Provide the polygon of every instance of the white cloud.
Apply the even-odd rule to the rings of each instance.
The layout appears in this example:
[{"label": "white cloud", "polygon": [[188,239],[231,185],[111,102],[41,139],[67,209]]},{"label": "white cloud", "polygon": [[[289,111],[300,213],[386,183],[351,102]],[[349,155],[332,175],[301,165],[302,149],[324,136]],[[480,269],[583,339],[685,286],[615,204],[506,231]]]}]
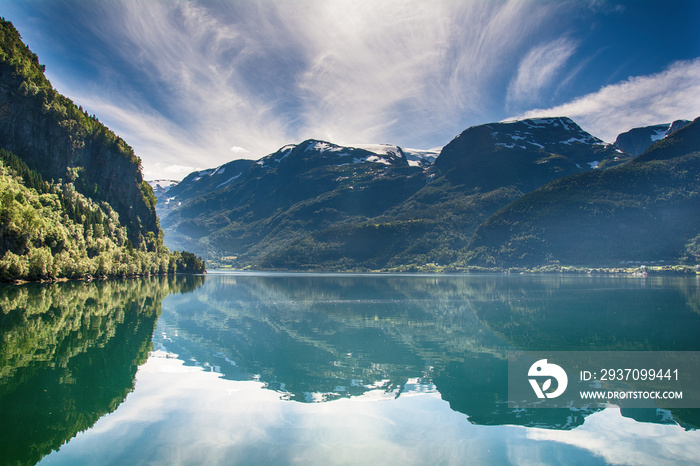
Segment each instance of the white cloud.
[{"label": "white cloud", "polygon": [[148,180],[162,179],[171,180],[180,180],[194,171],[201,170],[205,167],[187,166],[172,164],[168,164],[157,162],[144,167],[144,178]]},{"label": "white cloud", "polygon": [[104,7],[103,20],[90,25],[95,35],[110,38],[114,48],[107,52],[131,65],[129,70],[112,67],[117,58],[102,64],[106,75],[113,78],[113,82],[84,89],[68,88],[68,94],[96,114],[133,146],[137,154],[142,158],[145,172],[152,173],[157,167],[180,166],[213,167],[229,161],[233,154],[261,157],[289,141],[285,121],[275,114],[273,103],[251,93],[240,70],[246,67],[245,61],[256,54],[259,44],[251,44],[244,31],[224,21],[198,4],[187,2],[146,2],[112,3]]},{"label": "white cloud", "polygon": [[601,139],[612,142],[621,133],[635,127],[671,122],[677,119],[687,119],[691,120],[700,116],[700,78],[700,59],[675,62],[663,72],[647,76],[631,77],[624,81],[603,87],[599,91],[576,99],[568,103],[547,109],[536,109],[521,114],[516,118],[529,118],[539,116],[568,116],[575,120],[580,126]]},{"label": "white cloud", "polygon": [[[283,2],[240,3],[142,2],[111,3],[103,6],[102,19],[89,27],[140,74],[150,94],[143,95],[143,82],[131,84],[132,76],[120,77],[134,87],[132,91],[113,93],[99,91],[100,99],[91,98],[94,111],[109,120],[137,150],[146,165],[184,157],[184,165],[204,164],[213,166],[229,161],[232,140],[252,157],[261,157],[285,144],[311,137],[329,139],[340,143],[358,140],[410,144],[448,128],[459,128],[462,113],[480,111],[488,105],[484,90],[498,70],[509,65],[522,46],[553,13],[542,4],[511,1],[506,3],[398,0],[377,1],[363,0],[309,1],[301,3]],[[399,134],[410,135],[409,140],[391,140]],[[153,124],[159,115],[168,120]]]},{"label": "white cloud", "polygon": [[101,418],[89,429],[76,436],[44,459],[46,463],[74,464],[89,456],[96,464],[114,460],[114,451],[125,452],[119,459],[156,459],[160,464],[188,463],[211,464],[282,463],[319,464],[383,464],[390,457],[395,464],[465,463],[484,464],[539,464],[575,460],[579,463],[604,462],[611,464],[698,464],[696,446],[700,438],[700,431],[686,431],[676,424],[664,425],[638,422],[621,416],[619,408],[609,408],[586,417],[584,424],[571,430],[559,430],[508,425],[480,425],[472,423],[464,414],[454,411],[437,391],[402,392],[398,397],[381,389],[369,390],[362,395],[319,403],[307,403],[284,400],[281,393],[264,388],[262,382],[225,380],[220,373],[204,371],[201,367],[185,366],[182,360],[165,357],[165,352],[154,352],[137,371],[135,389],[114,412]]},{"label": "white cloud", "polygon": [[[102,75],[89,87],[68,87],[65,93],[97,115],[134,147],[148,173],[169,165],[214,167],[237,157],[260,158],[286,144],[317,137],[341,144],[357,141],[399,144],[412,147],[430,147],[446,143],[468,123],[475,124],[500,114],[504,90],[510,85],[513,102],[533,99],[565,65],[575,44],[568,39],[558,39],[552,27],[573,5],[548,2],[512,0],[501,2],[437,0],[431,3],[420,0],[370,0],[235,2],[143,1],[90,3],[90,20],[85,26],[100,43],[99,52],[90,58]],[[548,29],[549,42],[532,50],[530,43],[542,44],[542,29]]]},{"label": "white cloud", "polygon": [[570,39],[561,38],[536,47],[529,51],[521,61],[516,75],[508,86],[507,99],[508,105],[514,105],[531,104],[541,100],[544,90],[553,83],[577,47]]},{"label": "white cloud", "polygon": [[550,441],[571,445],[591,452],[609,464],[669,464],[698,464],[697,455],[687,449],[688,441],[700,441],[700,433],[683,431],[678,425],[672,424],[668,425],[639,422],[621,415],[620,408],[610,407],[604,410],[588,416],[582,426],[570,431],[562,431],[542,429],[531,429],[527,431],[529,438],[541,441]]},{"label": "white cloud", "polygon": [[[504,118],[504,107],[510,115],[537,106],[521,116],[553,114],[570,116],[595,135],[608,140],[632,127],[698,116],[698,61],[682,62],[657,75],[633,78],[551,109],[543,101],[561,89],[571,92],[598,51],[589,51],[574,27],[611,4],[571,2],[451,0],[334,0],[222,2],[137,0],[105,2],[66,2],[64,24],[79,28],[81,49],[65,39],[74,59],[46,64],[48,70],[61,70],[61,76],[50,76],[57,88],[97,116],[135,148],[148,174],[169,166],[210,168],[238,157],[259,158],[287,144],[314,137],[342,144],[359,141],[426,148],[444,144],[468,126]],[[573,64],[573,53],[585,51],[593,54]],[[77,82],[73,70],[80,69],[83,82]],[[97,70],[93,79],[84,70]],[[73,66],[75,56],[85,60]]]}]

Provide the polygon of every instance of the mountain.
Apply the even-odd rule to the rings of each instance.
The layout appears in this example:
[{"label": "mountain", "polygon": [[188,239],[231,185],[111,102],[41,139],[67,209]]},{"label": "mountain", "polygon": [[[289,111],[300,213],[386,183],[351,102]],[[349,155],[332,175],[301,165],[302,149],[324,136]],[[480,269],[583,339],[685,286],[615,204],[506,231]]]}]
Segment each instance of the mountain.
[{"label": "mountain", "polygon": [[171,201],[158,206],[169,247],[184,247],[219,263],[259,268],[348,270],[387,269],[410,270],[438,264],[459,264],[470,238],[479,225],[500,208],[544,184],[562,176],[619,165],[631,159],[630,155],[588,134],[567,117],[481,125],[469,128],[442,149],[436,158],[435,152],[410,150],[388,145],[339,146],[328,142],[313,140],[286,146],[257,161],[235,161],[217,168],[193,173],[168,191]]},{"label": "mountain", "polygon": [[289,241],[342,222],[354,223],[377,215],[404,199],[425,183],[423,168],[410,165],[404,154],[392,153],[379,154],[364,149],[344,147],[317,140],[308,140],[296,145],[289,145],[255,162],[237,161],[215,169],[192,174],[171,190],[174,202],[160,208],[164,228],[168,231],[168,240],[171,245],[192,246],[200,253],[215,257],[242,256],[252,258],[258,257]]},{"label": "mountain", "polygon": [[641,155],[643,153],[657,141],[669,135],[690,123],[688,120],[677,120],[669,124],[662,124],[632,129],[619,135],[613,145],[617,148],[622,150],[635,156]]},{"label": "mountain", "polygon": [[569,118],[531,119],[482,125],[469,128],[444,147],[435,164],[440,170],[453,172],[452,179],[471,187],[487,190],[503,186],[514,186],[524,193],[554,179],[594,168],[607,168],[623,163],[631,158],[628,154],[607,144],[583,130]]},{"label": "mountain", "polygon": [[170,189],[179,182],[175,180],[161,179],[163,180],[149,180],[148,183],[152,189],[157,200],[159,204],[160,203],[167,201],[167,194]]},{"label": "mountain", "polygon": [[181,181],[170,187],[167,191],[166,203],[170,199],[177,200],[178,202],[217,190],[234,181],[254,162],[250,160],[235,160],[214,169],[193,172],[188,175]]},{"label": "mountain", "polygon": [[121,222],[127,227],[129,239],[137,246],[144,242],[149,233],[156,238],[160,232],[155,210],[156,199],[147,183],[143,180],[140,168],[140,160],[123,140],[64,96],[55,91],[45,76],[37,56],[28,49],[11,23],[3,20],[0,30],[0,147],[20,156],[31,169],[35,170],[46,180],[67,180],[73,183],[79,192],[93,199],[107,202],[119,215]]},{"label": "mountain", "polygon": [[519,199],[498,212],[478,228],[469,245],[469,259],[471,264],[495,266],[537,266],[549,264],[592,266],[616,266],[627,263],[682,263],[697,264],[700,260],[700,118],[654,144],[644,153],[625,165],[604,171],[594,171],[557,180]]},{"label": "mountain", "polygon": [[174,272],[177,266],[181,272],[190,267],[202,271],[203,263],[189,253],[172,253],[165,247],[155,209],[156,199],[150,186],[143,179],[139,159],[123,140],[52,87],[37,56],[29,50],[12,24],[0,18],[0,233],[0,280],[74,278],[91,275],[110,276]]}]

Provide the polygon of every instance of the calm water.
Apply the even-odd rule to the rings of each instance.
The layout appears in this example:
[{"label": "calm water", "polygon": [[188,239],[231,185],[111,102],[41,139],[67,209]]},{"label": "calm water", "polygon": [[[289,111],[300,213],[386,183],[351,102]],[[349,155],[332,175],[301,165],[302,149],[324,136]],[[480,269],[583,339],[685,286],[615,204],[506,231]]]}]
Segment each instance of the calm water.
[{"label": "calm water", "polygon": [[509,409],[507,352],[517,350],[579,351],[602,350],[700,350],[700,283],[697,278],[611,278],[544,276],[424,276],[280,274],[210,274],[206,277],[178,277],[84,283],[0,287],[0,464],[22,464],[388,464],[700,464],[700,410],[622,409],[612,406],[589,409]]}]

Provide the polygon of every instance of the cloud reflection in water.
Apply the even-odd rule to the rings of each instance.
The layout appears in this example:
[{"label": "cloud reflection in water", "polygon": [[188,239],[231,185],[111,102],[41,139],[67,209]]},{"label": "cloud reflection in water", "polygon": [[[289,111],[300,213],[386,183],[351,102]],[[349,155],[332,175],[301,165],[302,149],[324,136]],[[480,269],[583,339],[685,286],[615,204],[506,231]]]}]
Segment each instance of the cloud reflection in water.
[{"label": "cloud reflection in water", "polygon": [[162,351],[155,351],[138,371],[136,389],[117,410],[99,420],[91,430],[79,434],[59,450],[44,458],[46,464],[383,464],[462,464],[466,461],[476,464],[518,464],[564,460],[569,464],[641,464],[698,463],[696,446],[700,444],[700,432],[684,430],[678,426],[641,423],[621,416],[618,409],[610,408],[587,417],[583,425],[568,432],[517,426],[481,426],[470,423],[467,416],[452,410],[433,385],[408,380],[399,396],[381,389],[369,390],[360,396],[319,403],[286,402],[284,393],[266,389],[262,382],[224,380],[220,374],[185,364]]}]

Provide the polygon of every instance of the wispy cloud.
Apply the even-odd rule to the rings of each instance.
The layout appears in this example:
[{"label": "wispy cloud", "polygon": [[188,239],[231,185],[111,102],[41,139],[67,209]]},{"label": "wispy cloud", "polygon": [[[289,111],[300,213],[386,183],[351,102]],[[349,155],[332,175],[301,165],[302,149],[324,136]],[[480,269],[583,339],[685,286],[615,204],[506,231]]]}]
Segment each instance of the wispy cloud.
[{"label": "wispy cloud", "polygon": [[66,2],[52,11],[51,3],[31,3],[49,19],[61,14],[64,22],[53,34],[72,27],[76,32],[68,36],[72,61],[82,60],[82,81],[70,78],[70,68],[62,65],[63,73],[50,78],[58,88],[102,120],[131,144],[142,159],[147,178],[158,172],[212,167],[240,157],[259,158],[286,144],[309,138],[327,139],[337,143],[389,143],[421,148],[443,145],[469,125],[493,121],[534,106],[544,108],[522,114],[567,114],[599,137],[609,138],[636,125],[696,116],[698,61],[682,62],[657,75],[633,78],[565,104],[545,108],[543,102],[561,102],[561,95],[573,95],[598,50],[582,49],[585,33],[568,26],[605,6],[575,2],[451,0],[355,0],[255,1],[134,0],[106,2]]},{"label": "wispy cloud", "polygon": [[624,81],[603,87],[597,92],[583,96],[565,104],[546,109],[536,109],[521,114],[516,118],[527,118],[539,116],[568,116],[574,119],[585,129],[594,135],[608,141],[614,141],[617,135],[635,127],[671,122],[677,119],[693,119],[700,116],[700,78],[700,59],[676,62],[663,72],[647,76],[631,77]]},{"label": "wispy cloud", "polygon": [[[546,2],[511,1],[499,2],[467,1],[371,0],[235,2],[137,1],[90,4],[90,21],[83,25],[102,45],[92,61],[101,74],[99,82],[87,87],[64,86],[72,98],[97,114],[132,145],[143,160],[147,176],[167,165],[202,168],[225,163],[233,157],[260,157],[288,143],[314,137],[339,143],[386,142],[415,147],[431,147],[446,143],[469,123],[482,121],[503,93],[517,67],[517,58],[527,52],[542,28],[551,23],[563,6]],[[551,47],[565,60],[568,43],[553,41]],[[516,91],[522,98],[529,90],[521,82]],[[536,65],[537,51],[530,52],[530,66]],[[525,77],[527,61],[522,61],[521,74]],[[547,76],[539,76],[540,85],[546,84]]]},{"label": "wispy cloud", "polygon": [[564,66],[576,49],[576,44],[571,40],[564,38],[560,38],[533,48],[525,56],[520,62],[517,73],[509,85],[506,99],[509,107],[515,105],[531,105],[536,102],[541,101],[544,90],[550,87],[562,70]]},{"label": "wispy cloud", "polygon": [[247,62],[260,57],[258,42],[235,22],[230,24],[200,5],[187,2],[144,2],[113,3],[103,6],[102,20],[89,25],[96,36],[104,38],[112,47],[105,56],[116,57],[128,65],[117,69],[111,62],[102,62],[107,83],[104,87],[73,88],[68,91],[73,98],[98,115],[104,115],[110,126],[134,146],[143,160],[147,178],[157,167],[170,166],[204,168],[226,162],[232,158],[232,154],[260,156],[273,147],[281,146],[288,141],[287,122],[275,109],[275,101],[250,89],[255,77],[245,72],[259,70]]},{"label": "wispy cloud", "polygon": [[[511,115],[567,114],[597,136],[609,140],[632,127],[698,116],[698,60],[679,62],[661,73],[631,78],[582,97],[574,98],[611,81],[628,67],[617,68],[611,56],[628,56],[624,47],[611,55],[612,48],[591,28],[619,26],[608,19],[609,14],[622,21],[625,13],[609,2],[544,2],[537,0],[506,0],[495,2],[479,0],[335,0],[275,1],[117,0],[109,2],[18,2],[8,8],[8,15],[25,17],[23,29],[39,45],[51,80],[57,88],[110,126],[132,146],[143,161],[147,178],[194,168],[209,168],[239,157],[259,158],[286,144],[313,137],[340,143],[389,143],[420,148],[442,146],[468,126],[501,119]],[[670,62],[656,51],[651,66],[635,67],[649,73]]]}]

